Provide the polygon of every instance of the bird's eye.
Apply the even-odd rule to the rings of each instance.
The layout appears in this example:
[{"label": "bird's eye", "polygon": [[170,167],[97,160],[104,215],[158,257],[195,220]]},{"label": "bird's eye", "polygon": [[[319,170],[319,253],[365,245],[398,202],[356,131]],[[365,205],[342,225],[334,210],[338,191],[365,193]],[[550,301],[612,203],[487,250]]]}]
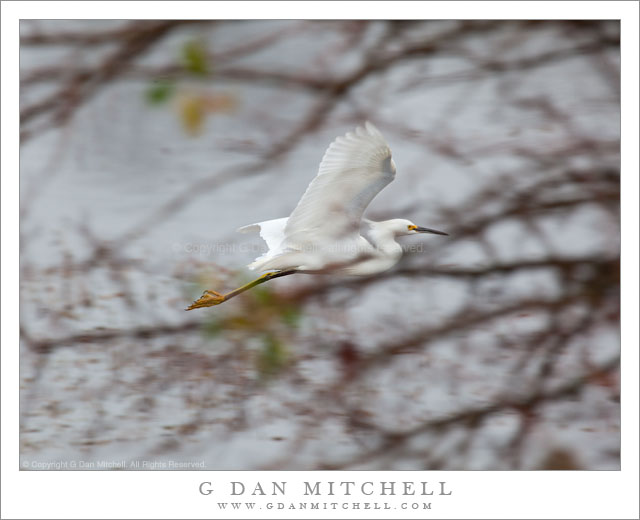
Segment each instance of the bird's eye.
[{"label": "bird's eye", "polygon": [[417,226],[415,225],[408,225],[408,229],[409,231],[416,230],[417,228]]}]

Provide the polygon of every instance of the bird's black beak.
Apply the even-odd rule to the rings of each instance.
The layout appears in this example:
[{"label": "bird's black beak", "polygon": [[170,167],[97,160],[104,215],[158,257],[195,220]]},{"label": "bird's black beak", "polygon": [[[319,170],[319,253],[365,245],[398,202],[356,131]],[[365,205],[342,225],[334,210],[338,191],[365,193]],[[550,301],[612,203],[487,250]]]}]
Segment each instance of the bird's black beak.
[{"label": "bird's black beak", "polygon": [[435,234],[440,235],[448,236],[448,233],[424,227],[417,226],[415,229],[416,232],[425,233]]}]

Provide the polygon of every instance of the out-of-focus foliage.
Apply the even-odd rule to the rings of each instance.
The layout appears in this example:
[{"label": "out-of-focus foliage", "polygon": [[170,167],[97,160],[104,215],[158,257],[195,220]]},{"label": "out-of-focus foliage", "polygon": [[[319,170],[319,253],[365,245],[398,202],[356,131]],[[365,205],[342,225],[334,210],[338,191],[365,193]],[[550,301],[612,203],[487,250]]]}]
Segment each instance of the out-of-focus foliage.
[{"label": "out-of-focus foliage", "polygon": [[268,378],[275,376],[284,368],[289,357],[287,350],[285,346],[278,337],[267,333],[263,338],[263,344],[261,349],[257,358],[257,369],[261,377]]},{"label": "out-of-focus foliage", "polygon": [[[169,71],[175,78],[163,78],[154,80],[144,94],[151,105],[160,106],[173,99],[178,117],[187,135],[194,137],[200,136],[204,130],[207,117],[221,113],[231,113],[237,106],[237,98],[228,92],[216,91],[202,85],[197,88],[179,79],[181,70]],[[205,42],[201,39],[193,39],[185,42],[181,47],[180,62],[183,69],[191,75],[203,80],[212,74],[208,50]]]},{"label": "out-of-focus foliage", "polygon": [[218,94],[185,90],[181,92],[179,96],[178,107],[181,121],[186,132],[192,136],[197,136],[202,133],[207,116],[231,111],[235,108],[236,102],[234,97],[228,94],[222,93]]},{"label": "out-of-focus foliage", "polygon": [[166,103],[172,96],[174,94],[175,86],[173,82],[168,80],[158,80],[153,82],[146,92],[146,98],[151,104],[156,105]]},{"label": "out-of-focus foliage", "polygon": [[209,61],[207,55],[207,51],[206,44],[200,40],[192,40],[185,43],[182,48],[182,61],[183,65],[187,71],[195,75],[201,76],[205,76],[210,73],[209,66]]},{"label": "out-of-focus foliage", "polygon": [[192,135],[197,135],[201,133],[205,117],[204,107],[201,101],[201,98],[187,95],[182,97],[179,108],[181,119],[184,127],[187,132]]}]

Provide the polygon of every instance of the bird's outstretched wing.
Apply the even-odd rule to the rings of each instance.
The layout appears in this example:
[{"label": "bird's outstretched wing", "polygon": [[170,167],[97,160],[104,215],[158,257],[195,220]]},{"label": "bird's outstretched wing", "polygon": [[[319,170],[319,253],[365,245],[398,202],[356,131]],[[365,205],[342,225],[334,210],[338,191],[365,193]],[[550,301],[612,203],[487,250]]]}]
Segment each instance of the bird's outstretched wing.
[{"label": "bird's outstretched wing", "polygon": [[284,233],[289,245],[302,244],[320,238],[328,240],[341,238],[359,232],[361,220],[365,209],[376,195],[394,179],[396,169],[392,159],[391,151],[384,138],[373,124],[367,121],[364,125],[333,141],[325,153],[316,176],[312,181],[288,220]]}]

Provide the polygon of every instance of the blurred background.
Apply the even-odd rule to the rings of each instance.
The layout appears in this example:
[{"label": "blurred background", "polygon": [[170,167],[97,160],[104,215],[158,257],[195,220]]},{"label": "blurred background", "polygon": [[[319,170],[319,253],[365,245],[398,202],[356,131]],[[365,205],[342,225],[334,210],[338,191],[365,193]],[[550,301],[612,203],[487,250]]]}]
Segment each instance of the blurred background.
[{"label": "blurred background", "polygon": [[[620,83],[619,23],[615,21],[31,21],[21,22],[20,320],[21,458],[30,461],[195,461],[210,469],[426,469],[469,470],[620,469],[619,309]],[[236,234],[237,226],[289,215],[310,181],[330,141],[368,119],[380,129],[391,146],[398,169],[397,179],[374,200],[366,216],[375,220],[400,217],[450,233],[450,237],[404,237],[405,257],[393,270],[370,279],[299,275],[272,281],[215,308],[183,311],[205,288],[224,292],[251,278],[244,266],[264,250],[259,236]]]}]

